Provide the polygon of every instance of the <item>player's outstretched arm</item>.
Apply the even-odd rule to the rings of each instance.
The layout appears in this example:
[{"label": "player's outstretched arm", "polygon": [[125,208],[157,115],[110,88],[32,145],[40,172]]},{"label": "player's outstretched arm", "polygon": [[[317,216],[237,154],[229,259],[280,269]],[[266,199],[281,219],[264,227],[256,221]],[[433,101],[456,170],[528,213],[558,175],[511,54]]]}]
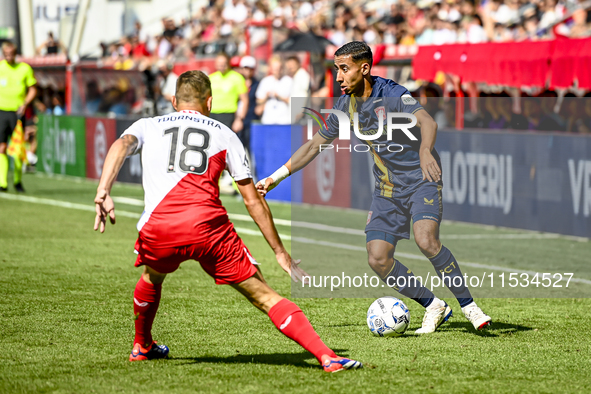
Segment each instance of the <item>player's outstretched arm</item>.
[{"label": "player's outstretched arm", "polygon": [[284,179],[308,165],[320,152],[320,147],[330,143],[333,139],[327,139],[318,133],[316,133],[311,140],[308,141],[295,152],[285,165],[280,168],[268,177],[262,179],[257,183],[256,188],[262,196],[265,196],[267,192],[274,188]]},{"label": "player's outstretched arm", "polygon": [[310,276],[298,266],[299,261],[294,261],[286,250],[279,236],[273,221],[272,213],[264,198],[257,191],[251,178],[236,181],[238,188],[243,198],[246,208],[270,246],[275,253],[277,261],[284,270],[297,282],[304,276]]},{"label": "player's outstretched arm", "polygon": [[105,159],[102,173],[97,190],[97,194],[94,201],[95,203],[96,214],[94,228],[95,232],[99,227],[102,234],[105,230],[106,218],[109,217],[111,223],[115,225],[115,218],[114,203],[110,195],[111,189],[119,171],[124,162],[125,158],[129,155],[135,152],[138,142],[137,138],[132,135],[125,135],[113,143]]},{"label": "player's outstretched arm", "polygon": [[416,117],[421,130],[421,144],[419,152],[420,160],[420,165],[423,176],[423,180],[427,179],[432,182],[438,182],[441,178],[441,170],[431,152],[434,148],[437,132],[437,124],[431,116],[423,108],[414,114]]}]

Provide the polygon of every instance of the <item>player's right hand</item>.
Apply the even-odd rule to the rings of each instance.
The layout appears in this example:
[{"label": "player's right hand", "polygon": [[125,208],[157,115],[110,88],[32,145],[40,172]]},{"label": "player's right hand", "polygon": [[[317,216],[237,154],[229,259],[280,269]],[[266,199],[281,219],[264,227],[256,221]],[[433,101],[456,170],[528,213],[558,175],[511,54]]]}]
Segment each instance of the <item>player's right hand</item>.
[{"label": "player's right hand", "polygon": [[266,177],[257,182],[256,187],[257,190],[264,198],[268,192],[274,187],[272,187],[274,180],[270,177]]},{"label": "player's right hand", "polygon": [[111,224],[115,224],[115,216],[114,203],[111,197],[106,190],[98,190],[94,201],[95,205],[96,214],[94,228],[95,232],[100,226],[100,231],[102,234],[105,230],[106,218],[109,217]]}]

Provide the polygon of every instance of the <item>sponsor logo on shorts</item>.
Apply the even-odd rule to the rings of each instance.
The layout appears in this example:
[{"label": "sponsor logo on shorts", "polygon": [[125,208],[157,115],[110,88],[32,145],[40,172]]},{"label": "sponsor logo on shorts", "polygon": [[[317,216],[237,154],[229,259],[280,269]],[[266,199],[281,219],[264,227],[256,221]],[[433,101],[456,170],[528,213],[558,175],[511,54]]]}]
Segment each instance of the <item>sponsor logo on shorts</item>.
[{"label": "sponsor logo on shorts", "polygon": [[368,214],[366,225],[368,225],[370,223],[373,212],[374,211],[369,211]]},{"label": "sponsor logo on shorts", "polygon": [[434,199],[429,200],[426,198],[424,198],[424,204],[427,205],[433,206]]}]

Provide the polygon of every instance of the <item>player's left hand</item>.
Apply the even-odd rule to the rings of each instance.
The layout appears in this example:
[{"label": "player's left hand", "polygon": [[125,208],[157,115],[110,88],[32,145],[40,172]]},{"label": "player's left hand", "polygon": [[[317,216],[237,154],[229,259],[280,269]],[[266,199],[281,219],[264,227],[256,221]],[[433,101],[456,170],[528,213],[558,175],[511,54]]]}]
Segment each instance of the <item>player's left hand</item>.
[{"label": "player's left hand", "polygon": [[420,157],[420,165],[422,172],[423,180],[427,179],[432,182],[439,182],[441,178],[441,170],[435,159],[432,154],[429,150],[421,150]]},{"label": "player's left hand", "polygon": [[115,216],[114,203],[111,197],[106,190],[98,190],[95,199],[95,206],[96,214],[94,228],[95,232],[100,226],[100,231],[102,234],[105,230],[106,218],[109,217],[111,224],[115,224]]}]

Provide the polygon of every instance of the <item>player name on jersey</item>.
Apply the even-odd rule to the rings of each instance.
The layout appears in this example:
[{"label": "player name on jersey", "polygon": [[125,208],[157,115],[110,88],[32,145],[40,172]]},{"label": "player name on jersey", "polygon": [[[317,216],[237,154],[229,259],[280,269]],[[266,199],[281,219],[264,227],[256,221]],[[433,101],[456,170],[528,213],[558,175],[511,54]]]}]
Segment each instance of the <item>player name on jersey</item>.
[{"label": "player name on jersey", "polygon": [[243,146],[234,132],[222,124],[194,111],[183,111],[163,116],[142,119],[131,125],[122,135],[134,135],[138,141],[136,152],[142,151],[143,181],[145,192],[145,210],[137,225],[142,240],[157,242],[162,247],[186,245],[207,238],[228,220],[227,213],[219,198],[218,181],[223,170],[227,169],[236,181],[252,178],[251,173]]}]

